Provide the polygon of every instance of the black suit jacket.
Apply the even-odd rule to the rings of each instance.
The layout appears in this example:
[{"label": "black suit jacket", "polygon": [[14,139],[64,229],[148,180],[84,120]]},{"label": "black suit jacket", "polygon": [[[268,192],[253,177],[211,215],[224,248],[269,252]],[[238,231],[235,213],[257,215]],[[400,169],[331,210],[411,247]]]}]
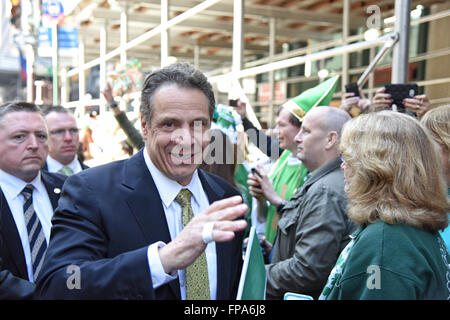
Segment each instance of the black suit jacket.
[{"label": "black suit jacket", "polygon": [[[23,283],[22,279],[28,280],[26,263],[21,241],[14,219],[2,190],[0,189],[0,273],[0,298],[11,298],[30,297],[30,289],[34,289],[34,286],[27,281]],[[62,175],[41,171],[41,177],[46,189],[52,205],[53,209],[57,208],[58,201],[63,184],[66,177]]]},{"label": "black suit jacket", "polygon": [[[153,291],[147,256],[148,245],[158,241],[171,242],[170,236],[161,199],[153,180],[146,166],[142,150],[128,160],[118,161],[102,166],[89,169],[69,177],[65,184],[59,204],[54,216],[50,243],[37,285],[37,294],[39,298],[81,299],[180,299],[179,279],[177,279]],[[217,254],[217,299],[235,299],[242,263],[241,245],[243,240],[241,232],[230,242],[216,244]],[[200,170],[199,176],[210,203],[240,193],[221,178]],[[69,289],[66,284],[75,274],[70,270],[78,270],[80,289]]]}]

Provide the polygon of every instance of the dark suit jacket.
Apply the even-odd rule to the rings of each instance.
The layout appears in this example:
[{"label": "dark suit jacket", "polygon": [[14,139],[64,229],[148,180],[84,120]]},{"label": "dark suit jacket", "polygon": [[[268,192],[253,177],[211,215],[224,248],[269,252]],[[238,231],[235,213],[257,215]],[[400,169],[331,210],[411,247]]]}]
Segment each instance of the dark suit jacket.
[{"label": "dark suit jacket", "polygon": [[[27,281],[23,282],[21,279],[28,280],[27,267],[20,237],[11,212],[5,197],[0,188],[0,270],[0,298],[18,298],[30,296],[29,289],[34,289],[34,285]],[[42,180],[47,190],[53,209],[57,207],[58,201],[60,194],[56,189],[61,190],[66,176],[41,171]]]},{"label": "dark suit jacket", "polygon": [[[148,245],[158,241],[171,242],[170,236],[161,199],[146,165],[141,151],[129,159],[115,162],[83,171],[68,178],[64,187],[59,205],[54,216],[50,244],[46,254],[46,258],[38,280],[37,289],[38,297],[48,299],[180,299],[179,280],[177,279],[153,291],[147,256]],[[242,265],[241,245],[242,241],[242,233],[238,233],[232,242],[216,243],[217,255],[217,299],[235,299]],[[220,178],[200,170],[199,176],[210,203],[240,193]],[[75,279],[76,274],[74,270],[78,270],[80,289],[69,289],[66,283]]]},{"label": "dark suit jacket", "polygon": [[27,280],[14,276],[9,270],[3,269],[3,262],[1,258],[0,259],[0,300],[24,300],[31,299],[33,296],[35,285]]}]

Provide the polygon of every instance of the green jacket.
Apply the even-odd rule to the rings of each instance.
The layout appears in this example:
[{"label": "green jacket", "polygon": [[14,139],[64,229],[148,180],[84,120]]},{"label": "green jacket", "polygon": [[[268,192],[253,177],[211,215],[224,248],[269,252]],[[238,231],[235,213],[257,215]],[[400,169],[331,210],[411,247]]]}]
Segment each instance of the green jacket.
[{"label": "green jacket", "polygon": [[336,264],[342,267],[341,274],[337,273],[337,279],[333,286],[329,286],[330,279],[321,295],[326,294],[326,299],[434,299],[450,299],[450,256],[442,239],[438,233],[433,234],[410,226],[397,224],[391,225],[379,221],[365,227],[360,226],[353,235],[353,241],[349,243],[347,253],[345,261],[340,264],[341,256]]}]

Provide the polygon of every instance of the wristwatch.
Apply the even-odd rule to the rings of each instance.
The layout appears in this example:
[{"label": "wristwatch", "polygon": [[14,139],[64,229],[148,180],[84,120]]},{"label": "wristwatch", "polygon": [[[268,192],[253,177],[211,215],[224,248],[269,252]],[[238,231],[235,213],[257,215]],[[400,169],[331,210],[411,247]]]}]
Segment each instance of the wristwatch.
[{"label": "wristwatch", "polygon": [[112,101],[110,101],[106,103],[106,105],[112,108],[118,107],[118,105],[116,101],[114,100]]},{"label": "wristwatch", "polygon": [[283,199],[281,203],[277,206],[277,210],[278,212],[282,210],[285,206],[287,204],[287,200],[285,200]]}]

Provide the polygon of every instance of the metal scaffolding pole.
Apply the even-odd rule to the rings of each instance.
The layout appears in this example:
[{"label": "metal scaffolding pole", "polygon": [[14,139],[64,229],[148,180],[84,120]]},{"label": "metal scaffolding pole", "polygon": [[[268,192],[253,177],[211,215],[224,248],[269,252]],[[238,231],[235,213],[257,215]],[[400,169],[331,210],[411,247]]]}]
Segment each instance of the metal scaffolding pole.
[{"label": "metal scaffolding pole", "polygon": [[128,39],[128,19],[127,14],[128,8],[128,4],[126,3],[124,8],[120,16],[120,24],[121,22],[120,29],[120,62],[122,65],[126,65],[127,57],[127,51],[125,47],[127,43]]},{"label": "metal scaffolding pole", "polygon": [[394,31],[399,34],[400,38],[398,43],[394,46],[392,66],[392,74],[391,83],[407,83],[408,79],[407,77],[408,73],[409,43],[410,19],[410,12],[411,0],[395,0],[395,22]]},{"label": "metal scaffolding pole", "polygon": [[69,87],[67,73],[67,69],[66,67],[62,67],[60,71],[61,90],[60,95],[60,99],[61,105],[65,105],[63,104],[67,103],[69,96]]},{"label": "metal scaffolding pole", "polygon": [[[343,3],[343,28],[342,33],[343,43],[345,46],[348,42],[349,30],[350,6],[349,0],[344,0]],[[345,92],[345,85],[348,83],[349,79],[349,55],[346,51],[342,56],[342,73],[341,82],[342,92]]]},{"label": "metal scaffolding pole", "polygon": [[274,62],[255,67],[244,69],[237,73],[231,73],[210,77],[209,81],[213,83],[232,77],[237,78],[243,78],[271,71],[290,67],[303,64],[308,61],[318,61],[346,53],[358,51],[381,45],[388,41],[394,41],[392,40],[399,36],[395,33],[389,33],[374,40],[358,42],[310,54]]},{"label": "metal scaffolding pole", "polygon": [[32,45],[28,44],[26,46],[26,62],[27,60],[26,68],[27,78],[26,82],[27,88],[27,101],[29,102],[33,102],[33,82],[34,78],[33,69],[35,58],[35,54]]},{"label": "metal scaffolding pole", "polygon": [[[161,52],[161,59],[160,63],[161,67],[165,67],[168,63],[168,58],[170,54],[169,37],[169,29],[165,27],[161,30],[160,42]],[[162,26],[166,26],[168,21],[169,21],[169,0],[161,0],[161,24]]]},{"label": "metal scaffolding pole", "polygon": [[[273,127],[275,123],[274,109],[275,91],[275,70],[270,70],[269,73],[269,114],[268,123],[269,127]],[[276,37],[276,19],[273,17],[271,17],[269,23],[270,30],[269,37],[269,61],[273,63],[273,56],[275,55]]]},{"label": "metal scaffolding pole", "polygon": [[389,49],[393,47],[397,42],[399,39],[398,33],[394,33],[384,44],[384,45],[373,59],[371,59],[371,62],[360,77],[359,78],[357,82],[358,87],[362,87],[364,84],[367,78],[373,71],[378,63],[382,59]]},{"label": "metal scaffolding pole", "polygon": [[[100,55],[101,59],[100,66],[100,72],[99,83],[100,91],[105,88],[107,80],[106,73],[107,73],[106,68],[106,60],[103,58],[106,56],[107,50],[107,26],[108,22],[104,21],[103,25],[101,26],[100,33]],[[100,104],[100,114],[103,115],[106,110],[106,100],[101,92],[99,94],[99,95],[101,103]]]},{"label": "metal scaffolding pole", "polygon": [[[79,115],[83,114],[83,112],[85,105],[86,86],[85,77],[85,71],[83,68],[79,68],[78,76],[79,78],[79,101],[82,102],[78,104],[76,112],[76,115],[81,114]],[[83,39],[81,39],[79,43],[78,56],[79,65],[83,65],[85,62],[85,48]]]},{"label": "metal scaffolding pole", "polygon": [[194,66],[197,68],[201,67],[200,66],[200,47],[197,43],[194,47]]},{"label": "metal scaffolding pole", "polygon": [[242,69],[243,63],[243,30],[244,8],[244,0],[234,0],[234,9],[233,32],[233,43],[232,66],[232,72],[238,72]]},{"label": "metal scaffolding pole", "polygon": [[58,25],[56,21],[54,21],[51,28],[52,40],[52,80],[53,89],[52,92],[52,101],[53,105],[58,105],[59,103],[58,95],[59,91],[58,70],[59,66],[58,59],[59,61],[58,52]]},{"label": "metal scaffolding pole", "polygon": [[[164,28],[169,28],[175,25],[180,23],[217,3],[222,0],[204,0],[204,1],[169,20],[165,26],[159,25],[156,27],[129,41],[107,53],[104,59],[107,60],[111,59],[120,54],[121,54],[122,50],[128,50],[140,44],[145,42],[155,36],[159,35]],[[101,63],[101,58],[99,57],[88,62],[81,64],[74,68],[68,71],[68,76],[72,76],[80,72],[80,69],[85,70],[89,69]]]}]

